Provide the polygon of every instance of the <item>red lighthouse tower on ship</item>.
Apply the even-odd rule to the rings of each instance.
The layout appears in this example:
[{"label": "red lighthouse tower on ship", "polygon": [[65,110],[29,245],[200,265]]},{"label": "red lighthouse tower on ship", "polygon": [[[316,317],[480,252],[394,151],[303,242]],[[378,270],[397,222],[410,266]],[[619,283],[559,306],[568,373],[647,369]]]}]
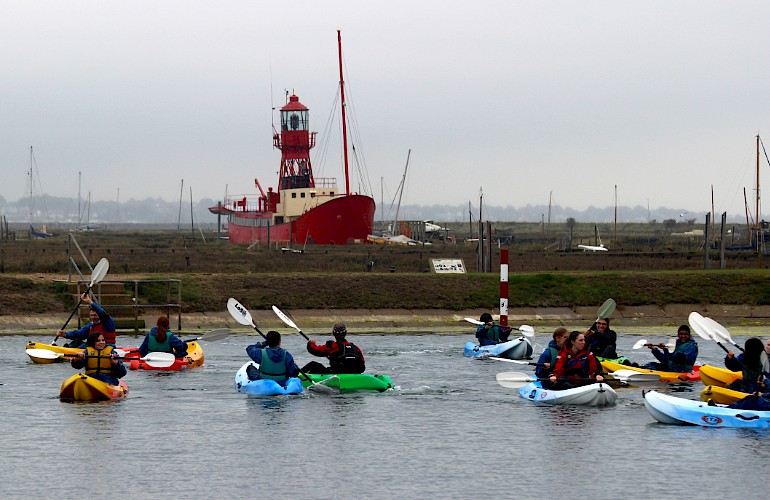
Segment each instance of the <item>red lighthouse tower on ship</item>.
[{"label": "red lighthouse tower on ship", "polygon": [[287,243],[344,244],[364,242],[372,232],[375,206],[373,197],[349,192],[345,119],[344,84],[342,77],[341,40],[338,33],[340,72],[340,85],[343,127],[345,191],[339,192],[335,178],[314,178],[309,151],[315,146],[316,132],[309,131],[309,109],[300,102],[298,97],[292,94],[285,106],[280,109],[280,131],[273,130],[273,146],[282,152],[277,192],[270,188],[265,192],[256,178],[255,183],[261,194],[255,199],[243,195],[235,196],[208,210],[214,213],[228,216],[229,240],[234,243],[273,242]]}]

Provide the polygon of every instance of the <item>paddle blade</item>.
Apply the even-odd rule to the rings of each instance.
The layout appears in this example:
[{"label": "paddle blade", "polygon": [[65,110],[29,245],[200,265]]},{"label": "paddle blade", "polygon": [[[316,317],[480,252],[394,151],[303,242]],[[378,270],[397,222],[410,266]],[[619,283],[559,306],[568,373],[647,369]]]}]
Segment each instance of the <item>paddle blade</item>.
[{"label": "paddle blade", "polygon": [[706,340],[714,340],[711,330],[707,324],[706,320],[703,316],[698,313],[693,311],[689,314],[688,318],[688,322],[692,330],[700,337]]},{"label": "paddle blade", "polygon": [[646,346],[648,343],[649,342],[645,339],[639,339],[632,347],[632,349],[639,349]]},{"label": "paddle blade", "polygon": [[528,337],[534,337],[535,335],[535,331],[533,327],[529,325],[521,325],[518,329],[518,330],[523,336]]},{"label": "paddle blade", "polygon": [[139,359],[143,361],[147,364],[154,367],[163,368],[171,366],[175,362],[176,358],[173,354],[164,352],[153,352],[144,357]]},{"label": "paddle blade", "polygon": [[208,332],[203,335],[196,340],[210,341],[214,341],[223,339],[229,336],[232,332],[228,329],[224,328],[222,329],[216,329]]},{"label": "paddle blade", "polygon": [[229,298],[227,303],[227,307],[229,312],[234,319],[239,323],[243,325],[255,327],[251,315],[247,309],[234,298]]},{"label": "paddle blade", "polygon": [[524,373],[516,372],[501,372],[496,375],[496,382],[503,387],[517,389],[525,386],[536,379]]},{"label": "paddle blade", "polygon": [[709,317],[705,317],[704,320],[712,329],[713,332],[718,336],[734,345],[736,345],[732,338],[728,330],[722,325],[716,321]]},{"label": "paddle blade", "polygon": [[535,364],[528,361],[511,359],[494,356],[489,356],[488,359],[490,359],[504,362],[508,362],[517,364],[521,364],[526,365],[533,364]]},{"label": "paddle blade", "polygon": [[300,330],[296,324],[282,311],[273,304],[272,309],[277,316],[288,326],[298,331]]},{"label": "paddle blade", "polygon": [[466,317],[462,319],[466,320],[464,321],[471,323],[475,325],[483,325],[484,323],[480,321],[469,317]]},{"label": "paddle blade", "polygon": [[29,348],[31,349],[26,349],[26,353],[31,357],[37,358],[48,359],[53,360],[63,356],[63,353],[59,353],[45,349],[35,348]]},{"label": "paddle blade", "polygon": [[109,269],[109,261],[105,258],[101,258],[97,264],[94,268],[91,276],[91,280],[89,288],[93,286],[93,285],[102,281],[106,275]]},{"label": "paddle blade", "polygon": [[[314,391],[323,394],[337,394],[339,391],[339,377],[335,375],[327,378],[321,381],[313,383],[307,388],[310,391]],[[337,387],[330,387],[328,384],[334,381],[337,385]]]},{"label": "paddle blade", "polygon": [[597,320],[603,318],[607,318],[611,316],[614,311],[616,307],[616,303],[613,298],[608,298],[597,311]]}]

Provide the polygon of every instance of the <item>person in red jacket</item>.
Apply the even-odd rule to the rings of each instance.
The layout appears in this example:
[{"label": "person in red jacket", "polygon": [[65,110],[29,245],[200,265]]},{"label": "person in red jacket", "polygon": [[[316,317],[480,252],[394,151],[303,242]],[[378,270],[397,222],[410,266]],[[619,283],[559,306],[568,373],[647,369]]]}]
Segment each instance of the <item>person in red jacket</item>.
[{"label": "person in red jacket", "polygon": [[551,376],[549,380],[553,389],[564,389],[592,383],[594,378],[598,382],[602,382],[603,378],[600,366],[595,356],[586,346],[585,333],[578,331],[572,331],[569,336],[558,356]]},{"label": "person in red jacket", "polygon": [[332,332],[335,339],[334,341],[328,341],[324,344],[318,344],[311,338],[308,340],[307,347],[308,352],[316,356],[329,358],[330,364],[328,368],[324,365],[316,361],[312,361],[303,367],[303,371],[308,373],[325,374],[357,374],[365,372],[365,364],[364,357],[361,350],[354,344],[345,340],[347,332],[345,323],[339,322],[334,324]]}]

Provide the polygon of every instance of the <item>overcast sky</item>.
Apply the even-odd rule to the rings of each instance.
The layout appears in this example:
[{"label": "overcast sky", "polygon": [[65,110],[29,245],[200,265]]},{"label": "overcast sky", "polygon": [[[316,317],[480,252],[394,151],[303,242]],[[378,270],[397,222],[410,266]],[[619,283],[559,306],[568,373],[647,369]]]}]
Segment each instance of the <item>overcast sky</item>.
[{"label": "overcast sky", "polygon": [[[56,196],[78,196],[78,172],[82,172],[82,195],[95,201],[152,197],[178,201],[183,178],[185,197],[221,199],[224,194],[255,193],[254,177],[265,187],[276,185],[280,153],[272,148],[272,108],[285,104],[284,91],[293,90],[310,110],[311,129],[320,132],[314,157],[316,176],[343,178],[338,146],[331,142],[325,161],[321,162],[321,134],[333,109],[338,83],[336,29],[341,29],[349,103],[356,117],[368,180],[364,182],[377,202],[392,199],[403,174],[408,151],[412,149],[404,201],[411,204],[476,204],[482,188],[485,204],[519,206],[549,203],[581,209],[614,205],[616,184],[619,205],[680,208],[698,213],[710,210],[712,185],[717,212],[744,213],[743,188],[753,206],[756,160],[755,135],[766,133],[770,150],[770,3],[766,1],[441,1],[156,1],[0,1],[0,169],[0,195],[11,201],[25,196],[32,145],[44,193]],[[770,189],[770,170],[763,154],[760,178]],[[355,175],[350,185],[357,190],[362,179]]]}]

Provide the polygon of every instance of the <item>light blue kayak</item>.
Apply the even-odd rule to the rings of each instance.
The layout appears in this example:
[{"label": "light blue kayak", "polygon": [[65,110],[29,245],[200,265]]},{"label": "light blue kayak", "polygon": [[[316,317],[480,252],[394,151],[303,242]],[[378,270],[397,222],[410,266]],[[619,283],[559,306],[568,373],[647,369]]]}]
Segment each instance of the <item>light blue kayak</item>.
[{"label": "light blue kayak", "polygon": [[528,339],[524,337],[519,337],[503,343],[485,346],[479,346],[472,342],[466,343],[464,349],[464,356],[469,357],[487,357],[492,356],[510,359],[522,359],[531,357],[533,350],[532,346]]},{"label": "light blue kayak", "polygon": [[242,366],[235,375],[235,387],[238,392],[261,396],[270,396],[294,394],[298,394],[303,392],[303,388],[301,380],[295,377],[289,378],[285,387],[273,380],[267,379],[249,380],[246,370],[249,365],[253,365],[258,369],[259,365],[253,361],[249,361]]},{"label": "light blue kayak", "polygon": [[705,402],[686,399],[672,396],[655,391],[644,392],[645,407],[655,420],[665,424],[682,425],[699,425],[709,427],[770,428],[770,411],[757,411],[728,408],[722,405],[710,406]]}]

